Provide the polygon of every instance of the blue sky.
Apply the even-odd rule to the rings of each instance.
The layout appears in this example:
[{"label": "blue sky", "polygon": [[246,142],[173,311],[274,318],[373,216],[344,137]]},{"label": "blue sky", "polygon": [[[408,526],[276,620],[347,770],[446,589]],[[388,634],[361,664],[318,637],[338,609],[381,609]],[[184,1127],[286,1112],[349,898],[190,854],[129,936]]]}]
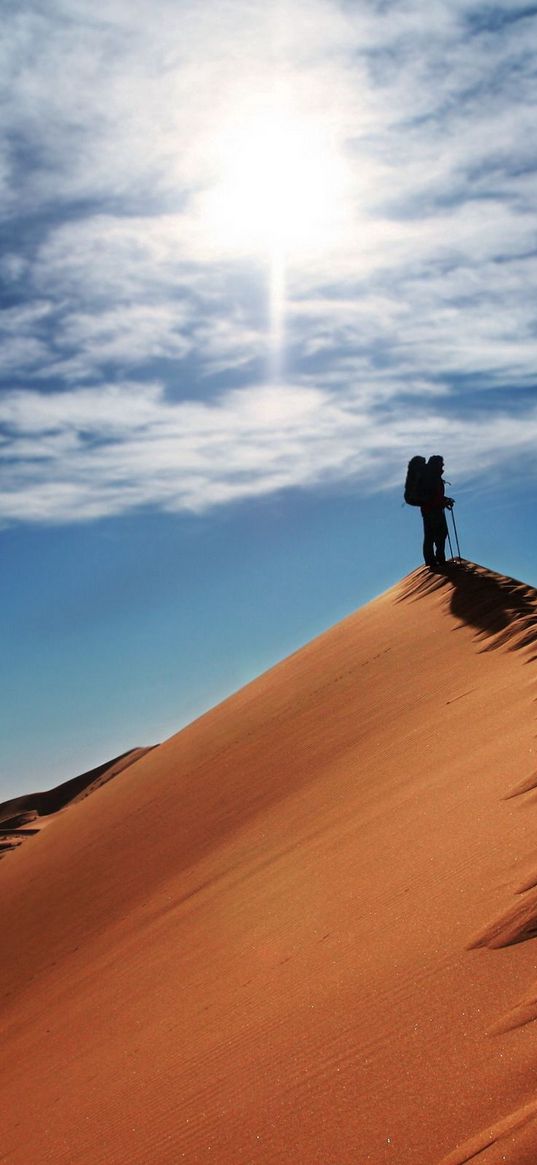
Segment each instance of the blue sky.
[{"label": "blue sky", "polygon": [[0,513],[3,667],[0,796],[55,783],[132,746],[159,740],[413,568],[420,560],[419,517],[401,506],[401,481],[412,454],[443,452],[465,556],[537,585],[535,538],[537,403],[537,229],[537,5],[451,0],[213,2],[52,0],[4,7],[1,131]]}]

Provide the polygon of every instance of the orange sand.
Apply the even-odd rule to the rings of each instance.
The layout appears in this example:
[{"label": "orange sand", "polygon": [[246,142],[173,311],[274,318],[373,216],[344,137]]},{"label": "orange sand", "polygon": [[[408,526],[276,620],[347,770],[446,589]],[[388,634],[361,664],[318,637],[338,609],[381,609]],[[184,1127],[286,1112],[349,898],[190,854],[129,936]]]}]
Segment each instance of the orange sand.
[{"label": "orange sand", "polygon": [[129,751],[48,791],[26,794],[0,804],[0,858],[40,831],[44,823],[42,819],[56,814],[61,810],[85,797],[134,763],[151,750],[137,748]]},{"label": "orange sand", "polygon": [[0,865],[0,996],[3,1051],[0,1070],[0,1161],[9,1165],[316,1165],[457,1165],[477,1159],[480,1165],[535,1165],[537,1155],[537,969],[537,763],[534,718],[537,642],[537,591],[468,563],[445,578],[418,571],[100,787],[50,818],[47,828],[7,855]]}]

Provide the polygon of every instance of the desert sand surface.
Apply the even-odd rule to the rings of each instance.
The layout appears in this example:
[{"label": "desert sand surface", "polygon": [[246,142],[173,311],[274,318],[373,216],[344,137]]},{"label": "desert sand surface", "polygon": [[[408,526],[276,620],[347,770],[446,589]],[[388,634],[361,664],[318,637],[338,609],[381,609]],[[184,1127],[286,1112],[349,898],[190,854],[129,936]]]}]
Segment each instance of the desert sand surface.
[{"label": "desert sand surface", "polygon": [[99,788],[106,782],[119,774],[151,749],[146,747],[133,749],[95,768],[77,776],[49,790],[27,794],[0,803],[0,858],[29,838],[37,834],[43,826],[45,818],[49,818]]},{"label": "desert sand surface", "polygon": [[11,1165],[355,1165],[501,1165],[536,1165],[537,1150],[537,899],[536,590],[471,563],[462,563],[444,576],[417,571],[121,772],[49,817],[47,826],[0,862],[1,1162]]}]

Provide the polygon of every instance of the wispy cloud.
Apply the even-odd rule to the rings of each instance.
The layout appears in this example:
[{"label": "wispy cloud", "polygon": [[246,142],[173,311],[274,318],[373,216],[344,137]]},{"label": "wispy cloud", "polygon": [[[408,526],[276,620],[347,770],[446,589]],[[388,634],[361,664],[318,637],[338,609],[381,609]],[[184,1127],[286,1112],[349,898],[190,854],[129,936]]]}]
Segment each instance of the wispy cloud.
[{"label": "wispy cloud", "polygon": [[[0,453],[10,484],[0,498],[0,520],[80,521],[148,506],[200,513],[221,503],[250,499],[284,489],[316,487],[348,479],[367,489],[385,489],[398,483],[401,473],[401,454],[425,443],[441,444],[449,450],[450,469],[460,474],[481,472],[498,463],[498,448],[507,461],[530,455],[537,439],[537,407],[528,408],[516,418],[503,413],[489,417],[443,417],[436,407],[433,385],[428,408],[393,403],[405,390],[381,377],[370,383],[368,392],[298,385],[230,390],[210,402],[169,402],[160,386],[126,384],[45,395],[32,391],[9,393],[0,406],[0,423],[4,434]],[[420,385],[422,398],[427,394],[427,385]]]},{"label": "wispy cloud", "polygon": [[[443,444],[461,476],[529,453],[536,436],[536,409],[520,396],[535,385],[537,322],[533,305],[537,275],[535,200],[537,192],[537,11],[530,5],[452,0],[347,3],[324,0],[262,6],[247,0],[183,0],[112,0],[99,13],[88,0],[56,0],[7,11],[1,187],[5,238],[0,328],[2,520],[77,521],[143,506],[197,510],[286,488],[308,488],[346,479],[367,490],[393,484],[414,447]],[[312,142],[322,146],[325,169],[337,168],[330,228],[289,250],[286,278],[286,374],[281,385],[269,384],[270,262],[247,233],[218,231],[209,213],[237,124],[246,116],[253,122],[280,91]]]}]

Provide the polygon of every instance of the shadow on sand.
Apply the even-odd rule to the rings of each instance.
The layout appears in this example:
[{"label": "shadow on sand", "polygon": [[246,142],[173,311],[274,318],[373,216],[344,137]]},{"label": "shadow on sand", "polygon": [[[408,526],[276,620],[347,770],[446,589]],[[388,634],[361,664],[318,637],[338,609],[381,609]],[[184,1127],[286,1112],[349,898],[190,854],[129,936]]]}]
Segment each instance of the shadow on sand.
[{"label": "shadow on sand", "polygon": [[402,599],[417,599],[422,595],[442,590],[449,602],[450,611],[460,622],[475,627],[480,640],[486,640],[481,650],[492,650],[506,644],[515,649],[537,643],[537,591],[523,582],[494,572],[480,565],[464,560],[449,562],[444,570],[434,573],[425,568],[412,573]]}]

